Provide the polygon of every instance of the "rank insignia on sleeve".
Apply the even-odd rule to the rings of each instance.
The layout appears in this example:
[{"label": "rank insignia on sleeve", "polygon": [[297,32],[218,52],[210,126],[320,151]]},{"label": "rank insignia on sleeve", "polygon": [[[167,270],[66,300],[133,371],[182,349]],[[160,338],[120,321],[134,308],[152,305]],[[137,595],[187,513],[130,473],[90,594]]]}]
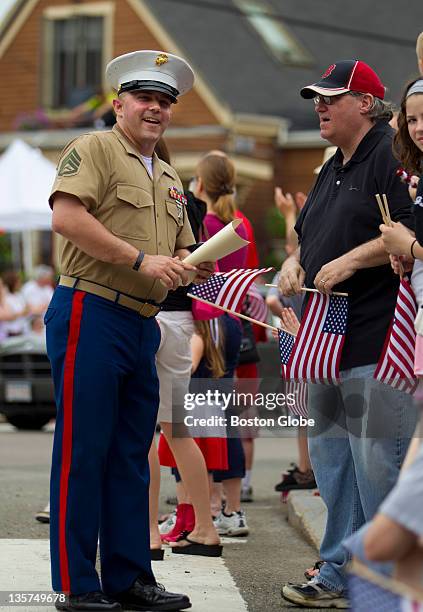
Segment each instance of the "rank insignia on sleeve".
[{"label": "rank insignia on sleeve", "polygon": [[58,171],[58,176],[72,176],[77,174],[81,166],[82,160],[76,149],[72,148],[70,152],[63,158],[60,164]]},{"label": "rank insignia on sleeve", "polygon": [[183,192],[179,190],[175,187],[171,187],[170,189],[169,187],[169,196],[173,199],[180,203],[182,205],[186,205],[187,203],[187,199]]}]

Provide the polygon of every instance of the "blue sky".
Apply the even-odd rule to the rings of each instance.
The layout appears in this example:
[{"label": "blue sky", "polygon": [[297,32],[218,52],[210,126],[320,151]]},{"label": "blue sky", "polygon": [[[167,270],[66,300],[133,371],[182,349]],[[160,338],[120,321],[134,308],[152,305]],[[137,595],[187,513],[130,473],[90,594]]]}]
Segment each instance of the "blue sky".
[{"label": "blue sky", "polygon": [[9,9],[14,3],[15,5],[16,0],[1,0],[0,5],[0,21],[1,21]]}]

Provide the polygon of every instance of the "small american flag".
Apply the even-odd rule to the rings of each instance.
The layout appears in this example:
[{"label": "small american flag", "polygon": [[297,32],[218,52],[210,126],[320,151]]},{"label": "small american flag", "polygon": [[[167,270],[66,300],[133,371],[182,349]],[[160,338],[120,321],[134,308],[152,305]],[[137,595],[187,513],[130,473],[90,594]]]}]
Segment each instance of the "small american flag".
[{"label": "small american flag", "polygon": [[285,398],[292,394],[295,400],[293,405],[287,400],[286,406],[291,414],[295,414],[301,416],[308,417],[308,412],[307,405],[308,397],[307,384],[304,382],[296,382],[288,378],[286,365],[287,365],[289,361],[295,341],[295,336],[283,330],[279,329],[278,331],[279,341],[279,347],[282,369],[282,376],[285,380]]},{"label": "small american flag", "polygon": [[258,289],[256,284],[253,282],[249,288],[246,295],[243,312],[250,317],[256,320],[263,322],[267,322],[268,313],[268,309],[265,301]]},{"label": "small american flag", "polygon": [[336,382],[339,377],[339,366],[345,335],[348,311],[348,298],[342,296],[328,295],[320,293],[313,293],[309,299],[295,342],[286,364],[286,378],[301,381],[328,383],[332,384]]},{"label": "small american flag", "polygon": [[206,283],[191,286],[190,294],[229,310],[236,312],[240,312],[247,291],[254,279],[263,274],[272,270],[272,268],[266,268],[262,269],[241,269],[235,270],[225,273],[217,273],[211,276]]},{"label": "small american flag", "polygon": [[[287,380],[285,384],[285,393],[286,403],[288,410],[291,414],[308,418],[308,410],[307,406],[308,400],[308,390],[307,383],[303,382],[298,382]],[[290,398],[291,394],[294,398],[294,403],[291,405]]]},{"label": "small american flag", "polygon": [[417,382],[414,372],[414,355],[416,335],[414,328],[414,320],[418,311],[415,297],[409,279],[405,277],[401,279],[393,319],[387,334],[382,352],[374,374],[374,378],[399,390],[411,394],[416,390]]}]

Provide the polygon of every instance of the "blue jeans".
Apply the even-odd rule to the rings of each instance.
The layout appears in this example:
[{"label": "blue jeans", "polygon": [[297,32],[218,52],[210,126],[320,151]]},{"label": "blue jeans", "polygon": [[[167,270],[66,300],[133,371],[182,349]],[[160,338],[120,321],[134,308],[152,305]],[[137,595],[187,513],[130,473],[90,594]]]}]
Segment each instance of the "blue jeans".
[{"label": "blue jeans", "polygon": [[382,501],[394,485],[417,421],[416,412],[411,397],[373,379],[375,365],[367,365],[342,371],[340,386],[327,386],[319,384],[309,384],[309,417],[315,419],[315,428],[309,428],[309,452],[320,494],[328,510],[326,529],[321,545],[320,554],[325,563],[320,570],[319,582],[332,590],[343,591],[346,587],[345,566],[350,557],[341,542],[373,517]]}]

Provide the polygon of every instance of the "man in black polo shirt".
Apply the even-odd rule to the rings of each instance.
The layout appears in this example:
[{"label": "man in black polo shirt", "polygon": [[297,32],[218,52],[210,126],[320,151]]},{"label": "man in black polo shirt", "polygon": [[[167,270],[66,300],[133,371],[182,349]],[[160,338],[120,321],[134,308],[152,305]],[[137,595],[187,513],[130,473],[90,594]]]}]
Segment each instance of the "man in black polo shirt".
[{"label": "man in black polo shirt", "polygon": [[378,229],[381,217],[375,198],[376,193],[387,194],[392,219],[410,225],[410,201],[407,189],[396,176],[397,163],[391,152],[392,129],[387,125],[392,115],[389,104],[383,101],[385,89],[376,73],[365,62],[349,60],[332,64],[322,76],[320,81],[301,90],[302,97],[314,100],[322,137],[338,147],[336,153],[323,167],[296,224],[300,247],[282,266],[280,286],[284,295],[298,294],[302,285],[330,294],[333,289],[349,293],[349,311],[346,337],[340,366],[341,381],[338,387],[309,384],[309,411],[317,426],[309,434],[310,454],[319,490],[328,510],[327,529],[321,545],[321,559],[325,562],[316,578],[306,585],[286,585],[282,592],[285,599],[303,606],[346,608],[348,604],[345,594],[345,566],[347,558],[341,541],[373,516],[381,502],[394,484],[415,424],[410,397],[376,381],[373,375],[394,310],[399,280],[392,272]]}]

